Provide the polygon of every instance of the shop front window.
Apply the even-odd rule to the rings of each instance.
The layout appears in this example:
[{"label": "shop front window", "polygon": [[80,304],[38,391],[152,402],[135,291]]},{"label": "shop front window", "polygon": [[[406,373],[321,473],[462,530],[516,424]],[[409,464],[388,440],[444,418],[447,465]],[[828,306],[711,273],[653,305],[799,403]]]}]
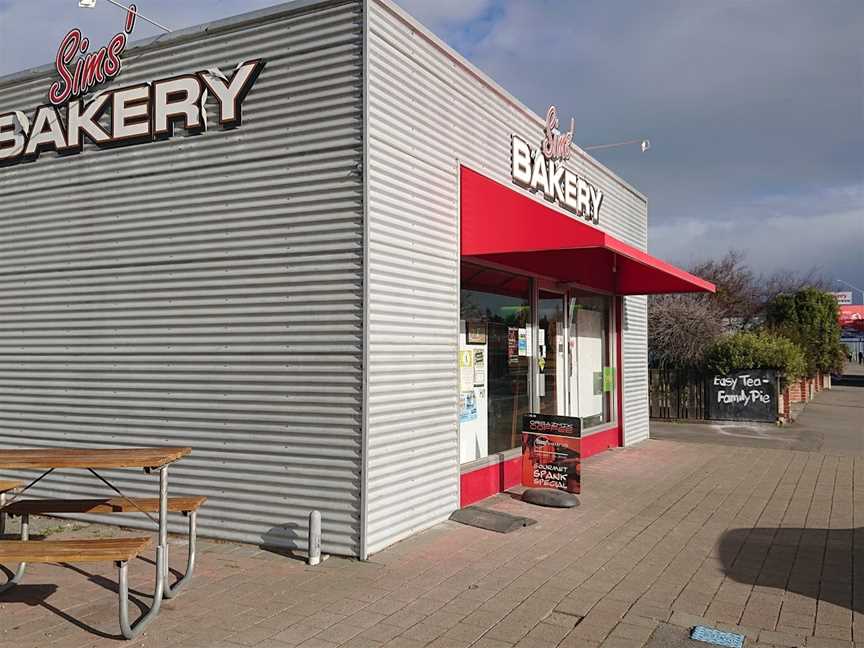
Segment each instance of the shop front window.
[{"label": "shop front window", "polygon": [[463,463],[521,446],[521,417],[530,411],[530,383],[531,361],[530,353],[531,295],[532,283],[528,278],[463,262],[461,269],[460,396],[459,416],[460,428],[460,458]]},{"label": "shop front window", "polygon": [[611,298],[605,296],[573,293],[569,300],[570,366],[569,378],[571,415],[582,418],[583,430],[612,421],[612,398],[614,387],[614,372],[610,360],[609,338]]}]

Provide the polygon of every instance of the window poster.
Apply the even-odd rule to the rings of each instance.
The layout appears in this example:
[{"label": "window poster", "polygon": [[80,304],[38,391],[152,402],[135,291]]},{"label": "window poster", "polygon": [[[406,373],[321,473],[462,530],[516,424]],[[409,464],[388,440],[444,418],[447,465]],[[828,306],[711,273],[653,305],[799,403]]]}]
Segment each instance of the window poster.
[{"label": "window poster", "polygon": [[474,386],[480,387],[484,387],[486,382],[485,361],[485,351],[481,349],[474,350]]},{"label": "window poster", "polygon": [[519,365],[518,350],[518,329],[510,327],[508,329],[508,365]]},{"label": "window poster", "polygon": [[467,344],[487,344],[487,336],[486,323],[482,321],[476,321],[466,320],[466,336]]},{"label": "window poster", "polygon": [[615,371],[613,367],[603,367],[603,392],[610,392],[614,390]]},{"label": "window poster", "polygon": [[528,356],[527,333],[527,328],[518,328],[518,356]]},{"label": "window poster", "polygon": [[476,420],[478,417],[477,402],[473,388],[471,391],[460,392],[459,421],[461,423],[465,423]]},{"label": "window poster", "polygon": [[459,358],[459,373],[460,391],[466,391],[473,390],[475,378],[474,363],[474,352],[471,350],[460,350],[458,354]]}]

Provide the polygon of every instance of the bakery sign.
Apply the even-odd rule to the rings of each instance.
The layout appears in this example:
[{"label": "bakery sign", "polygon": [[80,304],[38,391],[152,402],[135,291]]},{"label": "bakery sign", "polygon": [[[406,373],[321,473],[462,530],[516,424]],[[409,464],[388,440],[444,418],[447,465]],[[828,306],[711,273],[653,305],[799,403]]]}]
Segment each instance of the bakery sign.
[{"label": "bakery sign", "polygon": [[108,147],[149,142],[173,137],[177,126],[191,134],[197,134],[206,130],[208,124],[207,101],[211,96],[217,105],[218,123],[223,129],[241,125],[243,103],[264,66],[264,59],[242,60],[231,73],[225,74],[217,67],[93,93],[94,88],[116,77],[122,69],[121,55],[126,48],[127,38],[134,28],[135,8],[132,4],[121,32],[112,37],[107,44],[91,52],[89,39],[78,29],[70,30],[60,43],[55,59],[57,77],[47,89],[48,103],[41,105],[29,116],[17,110],[0,114],[0,166],[36,160],[43,151],[54,151],[60,155],[80,153],[86,141],[99,147]]},{"label": "bakery sign", "polygon": [[542,193],[545,199],[556,203],[580,217],[595,223],[599,223],[603,193],[587,180],[564,166],[571,156],[575,122],[571,119],[570,131],[560,133],[557,110],[554,105],[548,108],[544,129],[544,136],[538,147],[534,147],[514,133],[511,137],[511,162],[512,178],[515,183],[533,192]]}]

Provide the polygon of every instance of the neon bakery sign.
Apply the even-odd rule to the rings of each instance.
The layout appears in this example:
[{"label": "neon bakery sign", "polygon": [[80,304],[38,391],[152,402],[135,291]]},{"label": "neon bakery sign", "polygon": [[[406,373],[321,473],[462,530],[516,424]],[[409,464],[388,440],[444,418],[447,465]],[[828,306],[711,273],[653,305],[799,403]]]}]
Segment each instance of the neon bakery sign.
[{"label": "neon bakery sign", "polygon": [[603,193],[584,178],[565,168],[564,163],[570,159],[575,123],[571,120],[570,130],[564,134],[559,131],[559,120],[555,106],[549,106],[544,127],[544,137],[538,148],[531,147],[526,141],[515,134],[511,136],[511,164],[512,178],[514,182],[534,192],[541,192],[548,201],[555,202],[587,221],[599,222]]},{"label": "neon bakery sign", "polygon": [[49,91],[49,101],[56,106],[64,104],[71,98],[76,98],[86,93],[93,87],[117,76],[123,67],[120,56],[125,50],[128,38],[134,29],[137,7],[133,3],[128,9],[123,31],[113,36],[107,45],[92,53],[88,53],[90,43],[89,38],[83,37],[80,28],[71,29],[62,40],[55,58],[55,66],[60,79],[52,84]]},{"label": "neon bakery sign", "polygon": [[263,58],[241,61],[229,75],[216,68],[123,87],[85,97],[95,86],[117,77],[122,67],[120,55],[126,48],[127,36],[134,27],[134,4],[126,18],[123,32],[116,34],[107,45],[89,54],[89,42],[78,29],[71,30],[61,42],[55,61],[59,78],[47,89],[50,103],[39,106],[31,116],[15,111],[0,114],[0,166],[36,160],[43,151],[54,151],[60,155],[81,153],[85,140],[99,147],[107,147],[148,142],[173,137],[178,126],[191,134],[205,132],[208,122],[206,103],[211,95],[218,106],[218,123],[223,129],[241,125],[243,103],[265,64]]}]

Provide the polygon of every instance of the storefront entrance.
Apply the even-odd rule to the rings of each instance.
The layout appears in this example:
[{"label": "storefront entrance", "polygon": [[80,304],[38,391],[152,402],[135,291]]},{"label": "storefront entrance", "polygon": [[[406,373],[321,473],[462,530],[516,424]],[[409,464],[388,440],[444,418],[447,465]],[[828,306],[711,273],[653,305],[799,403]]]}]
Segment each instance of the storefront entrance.
[{"label": "storefront entrance", "polygon": [[[624,444],[625,428],[621,410],[627,413],[636,436],[648,425],[642,385],[647,379],[647,363],[643,362],[644,301],[629,301],[629,296],[674,292],[711,291],[714,286],[617,239],[605,231],[462,166],[460,174],[461,290],[459,425],[462,505],[468,504],[519,482],[521,419],[528,412],[579,417],[582,423],[582,457]],[[622,379],[623,355],[630,349],[629,380]]]},{"label": "storefront entrance", "polygon": [[518,455],[521,444],[522,418],[530,412],[581,417],[585,435],[616,425],[614,413],[615,365],[608,342],[613,336],[612,298],[567,287],[555,288],[543,280],[480,264],[463,262],[461,266],[460,377],[460,460],[463,465],[478,462],[498,461]]}]

